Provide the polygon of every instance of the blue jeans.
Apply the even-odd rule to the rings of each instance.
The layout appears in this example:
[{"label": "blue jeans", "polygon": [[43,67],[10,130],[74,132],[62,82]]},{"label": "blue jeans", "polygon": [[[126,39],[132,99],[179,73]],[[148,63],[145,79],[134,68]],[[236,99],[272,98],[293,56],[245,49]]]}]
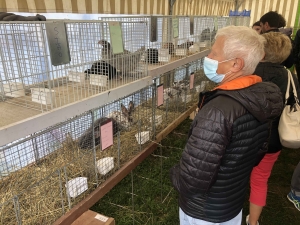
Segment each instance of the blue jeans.
[{"label": "blue jeans", "polygon": [[240,212],[237,216],[230,220],[225,222],[219,223],[208,222],[206,221],[194,218],[187,215],[179,208],[180,225],[241,225],[242,217],[242,209]]}]

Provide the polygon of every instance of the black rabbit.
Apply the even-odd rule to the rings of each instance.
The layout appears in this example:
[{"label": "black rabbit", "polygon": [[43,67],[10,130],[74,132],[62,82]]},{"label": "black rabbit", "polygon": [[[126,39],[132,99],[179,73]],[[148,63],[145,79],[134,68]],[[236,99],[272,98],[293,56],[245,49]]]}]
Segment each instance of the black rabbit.
[{"label": "black rabbit", "polygon": [[116,75],[117,73],[116,68],[112,66],[106,62],[102,60],[94,62],[91,68],[84,71],[85,74],[86,72],[86,79],[90,78],[89,77],[89,74],[96,74],[108,76],[109,79],[113,79]]},{"label": "black rabbit", "polygon": [[119,130],[119,126],[117,122],[112,118],[103,117],[98,119],[94,122],[94,138],[93,135],[93,126],[91,125],[78,140],[78,144],[81,149],[91,149],[93,146],[93,141],[95,138],[95,146],[99,145],[101,136],[100,133],[100,129],[101,125],[103,125],[111,121],[112,121],[113,129],[113,135],[115,135]]}]

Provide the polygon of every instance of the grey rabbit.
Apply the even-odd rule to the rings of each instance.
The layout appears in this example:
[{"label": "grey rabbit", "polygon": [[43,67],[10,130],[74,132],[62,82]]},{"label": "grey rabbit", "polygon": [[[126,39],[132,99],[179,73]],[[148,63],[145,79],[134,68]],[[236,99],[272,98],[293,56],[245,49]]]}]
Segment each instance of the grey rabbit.
[{"label": "grey rabbit", "polygon": [[141,57],[145,52],[145,46],[143,46],[135,52],[131,52],[125,49],[123,53],[118,54],[114,54],[112,48],[111,44],[107,41],[105,40],[101,40],[97,43],[102,46],[102,60],[109,64],[117,70],[120,71],[124,73],[136,70],[139,64]]}]

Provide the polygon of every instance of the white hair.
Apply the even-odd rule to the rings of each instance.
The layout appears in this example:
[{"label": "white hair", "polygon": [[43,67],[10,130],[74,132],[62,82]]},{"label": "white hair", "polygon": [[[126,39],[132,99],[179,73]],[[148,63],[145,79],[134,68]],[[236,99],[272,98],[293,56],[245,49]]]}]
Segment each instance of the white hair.
[{"label": "white hair", "polygon": [[244,75],[249,75],[253,73],[258,63],[263,59],[264,55],[264,45],[266,40],[254,30],[248,27],[242,26],[228,26],[218,30],[216,37],[224,37],[224,45],[223,49],[224,55],[226,59],[235,58],[242,58],[244,61],[244,67],[242,70]]}]

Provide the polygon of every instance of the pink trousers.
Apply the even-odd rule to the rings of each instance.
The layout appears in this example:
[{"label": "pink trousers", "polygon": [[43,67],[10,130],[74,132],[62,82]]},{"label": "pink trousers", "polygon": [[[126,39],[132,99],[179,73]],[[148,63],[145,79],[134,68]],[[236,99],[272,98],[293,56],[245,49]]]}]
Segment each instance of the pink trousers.
[{"label": "pink trousers", "polygon": [[259,206],[265,206],[266,204],[267,190],[267,183],[271,173],[273,166],[277,159],[280,153],[280,151],[276,153],[274,153],[266,154],[264,157],[256,167],[254,167],[251,173],[250,180],[250,198],[249,200],[250,202]]}]

